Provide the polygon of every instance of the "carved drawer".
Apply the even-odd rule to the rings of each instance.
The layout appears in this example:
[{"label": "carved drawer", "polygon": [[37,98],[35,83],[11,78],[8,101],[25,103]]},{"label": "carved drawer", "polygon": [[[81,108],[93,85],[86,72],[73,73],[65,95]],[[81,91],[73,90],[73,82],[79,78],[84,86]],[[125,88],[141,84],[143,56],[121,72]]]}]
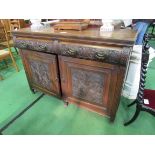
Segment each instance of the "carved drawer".
[{"label": "carved drawer", "polygon": [[60,42],[57,47],[58,49],[57,53],[61,54],[60,55],[73,57],[83,59],[92,60],[109,63],[113,64],[117,64],[122,66],[126,66],[126,64],[129,58],[129,53],[131,52],[131,48],[115,48],[98,46],[86,45],[71,43],[66,43]]},{"label": "carved drawer", "polygon": [[56,40],[51,40],[53,39],[49,40],[35,39],[28,38],[22,39],[24,38],[14,38],[14,45],[19,48],[22,49],[26,49],[35,51],[44,52],[53,53],[57,53],[57,49],[58,41]]},{"label": "carved drawer", "polygon": [[125,66],[127,62],[129,57],[129,53],[131,52],[131,48],[116,48],[101,46],[96,46],[85,44],[86,45],[81,44],[68,42],[64,42],[60,40],[54,38],[50,40],[33,39],[27,38],[28,39],[18,38],[14,38],[14,40],[15,46],[21,49],[27,49],[42,52],[53,53],[65,56],[67,56],[84,59],[93,60],[103,62]]}]

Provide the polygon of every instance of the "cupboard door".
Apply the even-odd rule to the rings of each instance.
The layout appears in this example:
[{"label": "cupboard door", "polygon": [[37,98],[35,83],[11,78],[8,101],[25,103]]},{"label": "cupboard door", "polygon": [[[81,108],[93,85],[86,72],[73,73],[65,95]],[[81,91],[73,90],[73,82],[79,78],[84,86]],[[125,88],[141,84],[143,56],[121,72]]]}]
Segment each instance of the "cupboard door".
[{"label": "cupboard door", "polygon": [[41,53],[33,51],[27,50],[21,50],[20,52],[21,54],[25,69],[30,87],[31,88],[37,89],[43,92],[53,95],[60,96],[60,90],[58,73],[57,62],[56,56],[51,54]]},{"label": "cupboard door", "polygon": [[110,112],[111,104],[113,104],[115,89],[117,83],[118,67],[114,65],[102,63],[94,61],[80,59],[67,57],[63,56],[59,56],[60,73],[62,90],[62,95],[65,101],[68,102],[77,104],[79,106],[84,107],[88,109],[96,112],[100,114],[109,116]]}]

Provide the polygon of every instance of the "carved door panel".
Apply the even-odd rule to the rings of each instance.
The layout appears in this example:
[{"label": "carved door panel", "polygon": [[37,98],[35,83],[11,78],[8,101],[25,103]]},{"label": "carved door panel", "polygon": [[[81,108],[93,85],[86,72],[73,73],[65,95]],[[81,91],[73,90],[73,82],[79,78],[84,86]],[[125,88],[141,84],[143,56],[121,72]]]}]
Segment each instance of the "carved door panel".
[{"label": "carved door panel", "polygon": [[56,56],[51,54],[41,53],[33,51],[25,50],[21,50],[21,52],[20,52],[22,57],[25,69],[30,87],[30,88],[34,88],[46,93],[58,96],[60,96],[60,90],[58,72],[57,65],[57,61]]},{"label": "carved door panel", "polygon": [[91,110],[101,114],[103,115],[107,115],[113,99],[117,80],[117,76],[118,70],[117,66],[112,65],[88,60],[84,60],[80,59],[67,57],[63,56],[59,56],[60,74],[61,78],[62,92],[63,97],[66,102],[75,103],[82,107],[84,107]]}]

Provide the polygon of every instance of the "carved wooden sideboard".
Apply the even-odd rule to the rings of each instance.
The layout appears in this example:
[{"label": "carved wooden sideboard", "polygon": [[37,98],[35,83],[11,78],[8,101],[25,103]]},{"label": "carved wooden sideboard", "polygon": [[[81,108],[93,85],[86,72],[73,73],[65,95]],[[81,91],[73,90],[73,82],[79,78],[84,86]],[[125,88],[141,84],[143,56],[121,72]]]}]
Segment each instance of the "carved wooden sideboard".
[{"label": "carved wooden sideboard", "polygon": [[15,46],[19,48],[22,59],[31,91],[38,90],[48,94],[56,96],[63,99],[67,103],[73,103],[79,106],[109,117],[111,121],[113,121],[117,110],[120,98],[128,60],[132,51],[132,47],[134,43],[136,35],[136,32],[132,30],[119,30],[112,32],[100,33],[99,28],[89,28],[86,30],[80,31],[66,30],[55,30],[52,28],[45,28],[41,30],[32,30],[28,28],[21,29],[13,32]]}]

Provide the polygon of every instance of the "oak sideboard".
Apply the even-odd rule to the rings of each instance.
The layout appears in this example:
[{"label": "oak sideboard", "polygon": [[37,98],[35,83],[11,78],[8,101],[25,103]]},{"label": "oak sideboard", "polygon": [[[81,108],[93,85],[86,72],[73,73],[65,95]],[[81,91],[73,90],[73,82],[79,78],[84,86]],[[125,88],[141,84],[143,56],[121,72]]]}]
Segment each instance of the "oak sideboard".
[{"label": "oak sideboard", "polygon": [[85,30],[80,31],[66,30],[55,30],[51,27],[49,28],[44,28],[40,30],[33,30],[30,28],[24,28],[13,32],[14,45],[20,49],[20,53],[24,66],[27,78],[31,91],[40,91],[46,94],[53,95],[63,99],[65,104],[72,103],[102,115],[109,117],[112,122],[114,120],[119,103],[124,80],[128,66],[128,62],[130,57],[136,36],[136,32],[134,30],[126,29],[115,30],[112,32],[100,32],[99,27],[91,27]]}]

